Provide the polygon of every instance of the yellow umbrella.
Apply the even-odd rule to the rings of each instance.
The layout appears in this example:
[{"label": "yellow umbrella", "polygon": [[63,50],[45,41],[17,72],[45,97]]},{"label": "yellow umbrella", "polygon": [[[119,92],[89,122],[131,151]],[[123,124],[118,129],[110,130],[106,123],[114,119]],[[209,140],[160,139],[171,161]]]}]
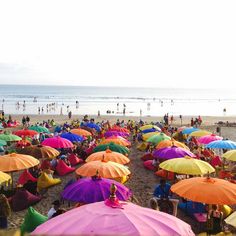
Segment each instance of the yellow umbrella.
[{"label": "yellow umbrella", "polygon": [[5,155],[0,157],[0,171],[7,172],[12,172],[27,169],[31,167],[35,166],[39,164],[39,161],[35,158],[31,156],[27,155],[18,154],[14,153],[10,153],[12,154]]},{"label": "yellow umbrella", "polygon": [[197,175],[203,175],[209,173],[215,172],[215,169],[208,163],[207,162],[192,158],[188,156],[183,157],[185,158],[176,158],[165,161],[160,164],[159,167],[165,170],[173,172],[180,174]]},{"label": "yellow umbrella", "polygon": [[197,130],[199,131],[195,131],[190,134],[190,136],[198,137],[202,137],[203,136],[213,134],[211,132],[204,130]]},{"label": "yellow umbrella", "polygon": [[4,183],[9,182],[11,180],[11,176],[1,171],[0,172],[0,185]]},{"label": "yellow umbrella", "polygon": [[225,219],[225,222],[228,224],[234,226],[232,227],[236,227],[236,212],[233,213]]},{"label": "yellow umbrella", "polygon": [[157,131],[155,132],[150,132],[142,135],[144,141],[145,141],[149,138],[153,136],[154,135],[159,134],[161,133]]},{"label": "yellow umbrella", "polygon": [[145,125],[139,128],[141,131],[154,128],[155,129],[161,132],[161,130],[158,126],[150,124],[146,125]]},{"label": "yellow umbrella", "polygon": [[107,149],[106,151],[102,151],[91,154],[86,160],[86,162],[97,161],[102,161],[102,160],[106,161],[110,161],[115,162],[121,164],[128,164],[130,162],[129,158],[128,158],[124,155],[120,153],[116,152],[112,152],[111,150]]},{"label": "yellow umbrella", "polygon": [[131,173],[128,169],[128,168],[120,164],[114,162],[108,161],[109,162],[101,161],[91,161],[93,162],[89,162],[80,167],[76,170],[76,174],[81,175],[79,176],[84,176],[88,177],[95,176],[98,170],[99,175],[104,178],[117,178],[126,176],[131,174]]},{"label": "yellow umbrella", "polygon": [[232,161],[236,161],[236,150],[232,150],[228,151],[221,156],[228,160]]}]

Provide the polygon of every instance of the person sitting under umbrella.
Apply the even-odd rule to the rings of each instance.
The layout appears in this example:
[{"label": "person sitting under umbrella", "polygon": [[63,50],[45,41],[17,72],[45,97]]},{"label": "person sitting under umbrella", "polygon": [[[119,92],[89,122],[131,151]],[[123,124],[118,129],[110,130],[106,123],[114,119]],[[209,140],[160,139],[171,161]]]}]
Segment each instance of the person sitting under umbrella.
[{"label": "person sitting under umbrella", "polygon": [[51,219],[55,213],[59,210],[60,206],[61,205],[59,200],[54,200],[56,201],[52,202],[52,206],[53,205],[50,209],[47,214],[49,220],[50,219]]},{"label": "person sitting under umbrella", "polygon": [[171,186],[168,182],[167,184],[165,179],[161,179],[160,182],[160,184],[156,186],[155,190],[154,191],[154,196],[161,199],[166,199],[170,197],[171,196],[171,192],[170,191]]}]

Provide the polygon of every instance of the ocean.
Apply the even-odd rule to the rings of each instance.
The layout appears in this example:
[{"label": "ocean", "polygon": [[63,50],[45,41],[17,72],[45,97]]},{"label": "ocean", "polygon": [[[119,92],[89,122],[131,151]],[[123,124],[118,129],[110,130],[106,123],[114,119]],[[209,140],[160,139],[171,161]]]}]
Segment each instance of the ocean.
[{"label": "ocean", "polygon": [[101,115],[121,115],[122,117],[125,108],[125,115],[132,116],[162,116],[167,113],[176,116],[182,115],[189,116],[236,116],[236,94],[233,89],[191,89],[169,88],[139,88],[117,87],[93,87],[71,86],[50,86],[28,85],[0,85],[0,108],[7,114],[40,114],[67,114],[70,110],[73,115],[79,114],[97,115],[99,110]]}]

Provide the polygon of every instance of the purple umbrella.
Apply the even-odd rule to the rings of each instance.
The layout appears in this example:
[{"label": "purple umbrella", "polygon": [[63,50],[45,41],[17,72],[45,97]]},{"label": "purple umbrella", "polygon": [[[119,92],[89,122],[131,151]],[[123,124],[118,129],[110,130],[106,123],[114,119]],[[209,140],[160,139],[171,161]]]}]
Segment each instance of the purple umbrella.
[{"label": "purple umbrella", "polygon": [[180,147],[172,146],[171,147],[161,148],[163,149],[155,150],[153,153],[154,158],[165,159],[180,158],[186,156],[195,157],[195,155],[190,151],[186,149]]},{"label": "purple umbrella", "polygon": [[87,177],[89,178],[84,178],[79,180],[74,183],[69,185],[61,194],[64,199],[69,200],[74,202],[85,203],[92,203],[102,201],[110,197],[110,188],[113,182],[117,186],[117,190],[116,194],[119,200],[125,201],[132,195],[131,191],[125,186],[122,184],[113,180],[104,178],[92,177],[93,178]]},{"label": "purple umbrella", "polygon": [[107,137],[116,136],[127,137],[130,135],[128,134],[123,132],[115,131],[108,131],[104,133],[104,137],[107,138]]}]

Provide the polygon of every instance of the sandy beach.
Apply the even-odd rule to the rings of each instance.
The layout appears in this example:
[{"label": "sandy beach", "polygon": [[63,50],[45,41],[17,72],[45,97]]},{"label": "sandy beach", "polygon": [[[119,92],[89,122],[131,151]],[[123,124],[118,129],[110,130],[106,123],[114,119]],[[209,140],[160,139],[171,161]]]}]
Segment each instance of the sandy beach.
[{"label": "sandy beach", "polygon": [[[144,153],[136,149],[137,143],[132,143],[131,150],[129,157],[131,161],[129,165],[130,170],[132,174],[130,180],[126,184],[132,191],[137,201],[137,204],[148,208],[148,201],[152,195],[155,185],[159,183],[159,178],[151,171],[146,170],[143,166],[141,158]],[[62,183],[49,189],[45,196],[39,203],[33,207],[42,214],[46,215],[51,206],[52,202],[57,199],[60,198],[60,194],[63,189],[64,185],[73,177],[74,173],[61,177]],[[206,129],[215,133],[217,125],[215,123],[219,121],[225,121],[234,122],[236,119],[235,117],[202,117],[203,121],[201,128]],[[65,122],[70,122],[67,116],[58,116],[37,115],[33,116],[30,116],[31,120],[31,124],[38,122],[42,122],[43,120],[54,119],[57,124],[61,124]],[[18,212],[13,212],[10,218],[10,229],[16,229],[22,224],[26,210]],[[221,127],[221,135],[226,138],[226,137],[235,141],[236,141],[236,127]],[[94,117],[96,121],[109,120],[112,125],[117,119],[123,120],[122,119],[126,120],[126,121],[130,119],[139,121],[140,117],[129,117],[104,116],[100,117]],[[192,219],[184,214],[180,211],[178,211],[178,217],[191,225],[195,233],[199,232],[197,225]],[[141,117],[142,120],[148,122],[155,121],[161,121],[162,117]],[[189,125],[191,117],[184,117],[181,125]],[[180,126],[181,124],[179,117],[175,117],[174,121],[173,126]],[[13,120],[21,121],[22,115],[13,115]],[[65,202],[62,208],[69,209],[73,206]],[[17,179],[20,173],[14,173],[14,179]],[[82,120],[82,117],[74,116],[73,119],[77,119]],[[19,129],[20,127],[16,128]]]}]

